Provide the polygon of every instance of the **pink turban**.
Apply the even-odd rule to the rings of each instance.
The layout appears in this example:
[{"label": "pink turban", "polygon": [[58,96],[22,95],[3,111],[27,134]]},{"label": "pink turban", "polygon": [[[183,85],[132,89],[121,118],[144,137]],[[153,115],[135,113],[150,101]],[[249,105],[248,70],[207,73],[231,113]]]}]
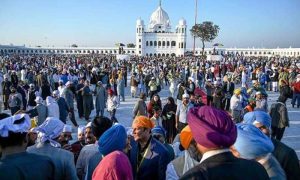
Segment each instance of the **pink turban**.
[{"label": "pink turban", "polygon": [[128,158],[123,152],[119,151],[114,151],[103,158],[100,162],[96,168],[93,173],[92,179],[95,180],[115,180],[119,179],[126,180],[133,180],[132,170],[130,162]]},{"label": "pink turban", "polygon": [[192,132],[193,137],[197,143],[207,148],[222,148],[229,147],[234,144],[237,137],[237,130],[235,125],[228,114],[224,111],[208,106],[204,106],[202,107],[192,108],[187,115],[187,120]]}]

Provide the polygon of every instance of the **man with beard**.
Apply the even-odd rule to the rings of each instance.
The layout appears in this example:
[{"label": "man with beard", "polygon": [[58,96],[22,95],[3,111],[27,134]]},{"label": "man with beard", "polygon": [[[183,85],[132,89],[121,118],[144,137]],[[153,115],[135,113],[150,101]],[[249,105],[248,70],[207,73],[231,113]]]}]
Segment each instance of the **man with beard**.
[{"label": "man with beard", "polygon": [[87,145],[83,147],[79,155],[76,166],[77,174],[77,175],[80,180],[85,178],[87,171],[87,166],[89,162],[89,161],[93,156],[99,152],[98,147],[98,145],[96,141],[106,130],[112,126],[111,120],[105,117],[95,117],[95,119],[91,122],[86,125],[85,130],[85,141]]},{"label": "man with beard", "polygon": [[82,148],[86,145],[85,138],[85,126],[79,126],[78,129],[77,136],[78,140],[74,143],[71,146],[71,151],[72,151],[74,155],[75,165],[77,162],[77,160],[80,152]]},{"label": "man with beard", "polygon": [[170,161],[167,149],[157,140],[151,136],[151,130],[154,126],[154,124],[148,117],[144,116],[137,116],[133,122],[132,126],[133,130],[133,136],[135,141],[132,142],[132,148],[130,151],[130,159],[135,178],[137,179],[150,180],[150,179],[165,180],[166,178],[166,171],[167,165]]},{"label": "man with beard", "polygon": [[194,139],[197,144],[196,146],[198,151],[202,154],[202,157],[199,164],[186,172],[180,179],[184,180],[187,179],[251,179],[262,180],[269,179],[266,171],[262,165],[257,162],[249,160],[237,158],[233,156],[229,149],[234,143],[237,137],[237,129],[234,123],[228,114],[225,112],[209,106],[205,106],[203,107],[191,109],[188,114],[188,122]]},{"label": "man with beard", "polygon": [[187,119],[186,117],[188,110],[194,106],[190,103],[189,97],[190,98],[188,94],[183,94],[182,97],[182,103],[178,104],[176,112],[176,118],[175,116],[176,122],[176,123],[175,127],[177,128],[178,132],[182,132],[181,131],[187,124]]},{"label": "man with beard", "polygon": [[184,150],[185,148],[184,155],[177,158],[170,162],[167,167],[166,175],[166,179],[178,179],[185,173],[192,168],[199,164],[202,157],[202,156],[197,150],[197,144],[194,139],[193,139],[191,130],[189,126],[186,126],[181,132],[179,136],[180,140],[180,145]]}]

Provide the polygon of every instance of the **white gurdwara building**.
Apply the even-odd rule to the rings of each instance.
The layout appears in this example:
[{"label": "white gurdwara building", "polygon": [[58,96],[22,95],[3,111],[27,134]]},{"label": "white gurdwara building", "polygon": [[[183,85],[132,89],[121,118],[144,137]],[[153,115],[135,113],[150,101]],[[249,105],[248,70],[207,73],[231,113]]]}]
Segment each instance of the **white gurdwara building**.
[{"label": "white gurdwara building", "polygon": [[187,31],[187,27],[185,19],[180,19],[175,31],[176,32],[172,32],[171,23],[168,14],[163,9],[160,3],[158,8],[152,13],[148,26],[146,27],[143,20],[139,18],[136,23],[136,53],[140,56],[172,56],[170,55],[182,56],[184,55],[186,48]]},{"label": "white gurdwara building", "polygon": [[[191,52],[193,50],[186,48],[187,36],[187,27],[186,22],[183,18],[179,20],[178,24],[175,29],[175,32],[172,32],[171,23],[168,14],[162,8],[160,3],[157,9],[152,14],[148,25],[146,26],[140,17],[136,22],[136,44],[135,48],[124,47],[122,53],[131,56],[136,56],[134,55],[143,56],[184,56],[187,51]],[[67,54],[71,55],[80,54],[104,54],[119,55],[119,47],[45,47],[29,47],[25,46],[0,45],[0,55],[17,54],[29,55],[40,54]],[[256,48],[205,48],[205,54],[210,56],[214,52],[219,55],[245,56],[264,57],[272,57],[276,56],[283,57],[300,57],[300,48],[275,48],[271,49],[267,48]],[[195,55],[201,55],[201,48],[195,48]]]}]

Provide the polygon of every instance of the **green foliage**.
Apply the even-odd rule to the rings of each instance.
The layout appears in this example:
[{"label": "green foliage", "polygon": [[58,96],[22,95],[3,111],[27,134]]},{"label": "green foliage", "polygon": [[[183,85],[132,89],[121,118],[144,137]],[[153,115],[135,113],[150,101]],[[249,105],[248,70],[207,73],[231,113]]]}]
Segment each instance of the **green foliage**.
[{"label": "green foliage", "polygon": [[220,29],[218,25],[214,25],[213,22],[208,21],[202,22],[204,23],[194,25],[190,31],[192,35],[193,36],[200,39],[203,45],[202,50],[202,54],[204,54],[205,42],[211,42],[218,36],[219,30]]}]

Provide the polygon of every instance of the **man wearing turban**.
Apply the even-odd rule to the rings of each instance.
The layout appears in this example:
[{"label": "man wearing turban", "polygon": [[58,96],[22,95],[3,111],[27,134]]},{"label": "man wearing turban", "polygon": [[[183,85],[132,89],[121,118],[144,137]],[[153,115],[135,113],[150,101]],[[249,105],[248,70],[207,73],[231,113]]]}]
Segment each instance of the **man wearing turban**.
[{"label": "man wearing turban", "polygon": [[30,117],[26,114],[19,114],[10,117],[5,114],[1,114],[0,125],[0,147],[2,152],[2,156],[0,159],[0,180],[23,179],[54,179],[54,165],[51,159],[47,157],[39,155],[26,152],[26,148],[28,143],[28,137],[27,133],[30,127]]},{"label": "man wearing turban", "polygon": [[[292,180],[296,180],[300,179],[300,173],[299,168],[300,170],[299,161],[297,155],[294,149],[291,148],[285,144],[273,138],[271,138],[272,142],[274,146],[274,149],[272,153],[279,163],[284,170],[286,174],[287,179]],[[263,133],[269,137],[270,137],[271,122],[271,118],[270,115],[264,112],[260,111],[253,111],[255,112],[250,112],[245,114],[243,123],[250,124],[252,124],[262,131]]]},{"label": "man wearing turban", "polygon": [[38,143],[33,146],[28,147],[27,150],[30,153],[32,153],[46,156],[52,159],[55,165],[55,179],[75,179],[77,178],[75,166],[74,161],[74,155],[70,152],[61,148],[61,144],[59,142],[59,138],[64,128],[64,123],[57,118],[52,117],[48,117],[36,130],[38,133]]},{"label": "man wearing turban", "polygon": [[[88,168],[94,161],[92,160],[97,160],[101,159],[101,154],[99,154],[98,145],[97,141],[105,132],[107,130],[112,126],[112,122],[109,118],[102,116],[100,117],[95,117],[93,121],[87,124],[85,128],[85,135],[86,143],[89,145],[84,146],[80,152],[77,162],[76,166],[77,174],[80,180],[81,179],[85,179],[86,176],[90,178],[87,179],[91,179],[93,171],[89,170],[92,168]],[[96,164],[94,167],[98,165]]]},{"label": "man wearing turban", "polygon": [[193,139],[191,130],[189,126],[186,126],[181,132],[179,136],[181,145],[184,149],[185,150],[183,156],[181,156],[175,159],[168,164],[166,174],[168,180],[175,180],[179,179],[182,175],[192,168],[199,164],[202,157],[200,153],[197,149],[197,144],[194,139]]},{"label": "man wearing turban", "polygon": [[282,180],[286,179],[285,173],[278,162],[271,153],[273,152],[274,148],[273,144],[270,138],[268,137],[252,124],[237,124],[237,130],[238,134],[237,139],[233,147],[231,148],[235,156],[245,159],[254,160],[260,163],[264,167],[267,172],[270,179]]},{"label": "man wearing turban", "polygon": [[154,124],[148,117],[144,116],[137,116],[134,120],[132,125],[133,131],[133,136],[135,141],[131,144],[132,148],[129,154],[130,159],[133,170],[133,173],[136,179],[150,180],[154,179],[161,180],[165,180],[166,176],[165,175],[167,165],[170,161],[167,149],[157,140],[151,136],[151,130],[154,126]]},{"label": "man wearing turban", "polygon": [[180,179],[250,179],[254,179],[258,180],[263,179],[268,179],[268,175],[262,166],[258,162],[243,159],[239,159],[233,156],[229,149],[229,147],[233,145],[237,137],[237,129],[234,123],[226,112],[209,106],[204,106],[199,108],[192,108],[189,112],[187,116],[189,126],[190,126],[193,137],[197,144],[198,151],[203,155],[199,165],[195,166],[183,175]]}]

